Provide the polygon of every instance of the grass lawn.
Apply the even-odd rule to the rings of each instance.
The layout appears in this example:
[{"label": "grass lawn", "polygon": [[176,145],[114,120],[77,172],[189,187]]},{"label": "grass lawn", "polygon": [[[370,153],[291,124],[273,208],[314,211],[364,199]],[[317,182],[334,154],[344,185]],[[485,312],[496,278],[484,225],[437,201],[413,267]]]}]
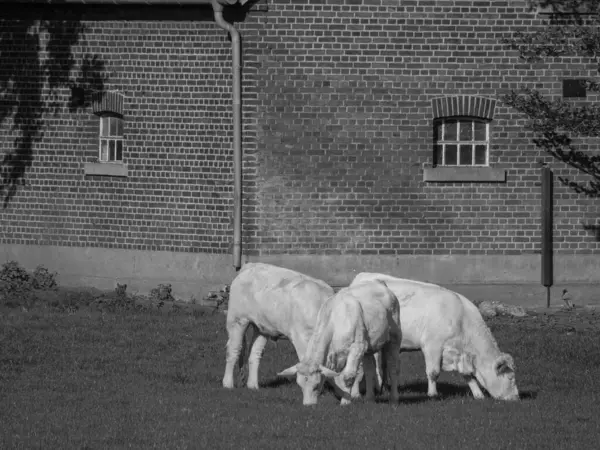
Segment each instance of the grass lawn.
[{"label": "grass lawn", "polygon": [[192,316],[181,313],[168,315],[152,312],[126,312],[119,314],[83,311],[67,314],[39,308],[28,311],[5,309],[0,312],[0,448],[83,449],[155,448],[176,449],[284,449],[288,448],[463,449],[594,449],[600,438],[600,329],[592,328],[580,331],[520,325],[509,319],[494,319],[490,325],[502,349],[513,354],[517,367],[517,380],[523,399],[519,402],[475,401],[458,375],[444,373],[440,380],[441,400],[428,400],[421,353],[403,354],[401,404],[389,405],[385,396],[376,403],[357,402],[342,408],[331,393],[325,393],[316,407],[302,407],[300,389],[293,383],[276,379],[274,373],[296,362],[289,342],[268,343],[261,369],[262,390],[255,392],[242,388],[227,391],[221,387],[224,364],[226,335],[223,315]]}]

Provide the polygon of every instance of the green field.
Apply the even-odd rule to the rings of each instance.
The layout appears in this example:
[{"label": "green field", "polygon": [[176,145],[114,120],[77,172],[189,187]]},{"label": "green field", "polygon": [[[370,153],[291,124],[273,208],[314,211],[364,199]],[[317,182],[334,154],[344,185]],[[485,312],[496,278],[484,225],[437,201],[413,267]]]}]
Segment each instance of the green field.
[{"label": "green field", "polygon": [[330,392],[324,393],[316,407],[303,407],[300,389],[293,383],[275,378],[276,372],[296,362],[289,342],[268,343],[261,369],[262,390],[253,392],[243,388],[227,391],[220,386],[224,367],[226,334],[223,315],[162,314],[157,312],[129,312],[115,313],[79,311],[69,314],[38,307],[28,311],[4,308],[0,317],[0,448],[83,449],[157,448],[174,449],[282,449],[286,448],[457,449],[596,449],[600,438],[600,331],[596,326],[574,331],[568,328],[531,326],[539,322],[495,319],[490,324],[502,350],[512,353],[517,366],[517,381],[523,398],[520,402],[475,401],[458,375],[442,374],[440,384],[441,399],[428,400],[421,353],[402,355],[401,404],[389,405],[385,396],[374,403],[357,402],[342,408]]}]

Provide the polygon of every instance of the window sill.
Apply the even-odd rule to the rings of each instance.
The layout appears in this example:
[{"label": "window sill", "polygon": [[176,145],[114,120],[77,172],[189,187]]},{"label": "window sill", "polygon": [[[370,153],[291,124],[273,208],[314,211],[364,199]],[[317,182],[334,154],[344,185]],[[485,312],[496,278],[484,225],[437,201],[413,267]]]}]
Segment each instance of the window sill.
[{"label": "window sill", "polygon": [[127,164],[119,163],[85,163],[84,168],[84,175],[98,175],[102,176],[123,177],[128,177],[128,168]]},{"label": "window sill", "polygon": [[424,167],[423,181],[428,182],[485,182],[506,183],[506,170],[492,167],[460,167],[438,166],[436,167]]}]

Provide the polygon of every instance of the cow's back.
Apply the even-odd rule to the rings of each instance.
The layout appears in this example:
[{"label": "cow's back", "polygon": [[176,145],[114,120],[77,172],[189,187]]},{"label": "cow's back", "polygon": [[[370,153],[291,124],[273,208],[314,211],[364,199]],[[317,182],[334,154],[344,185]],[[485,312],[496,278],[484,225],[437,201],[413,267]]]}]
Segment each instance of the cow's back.
[{"label": "cow's back", "polygon": [[274,337],[289,337],[294,328],[313,327],[320,307],[324,300],[334,293],[332,288],[322,281],[289,269],[262,263],[246,263],[231,285],[227,317],[228,322],[236,320],[249,320],[264,334]]},{"label": "cow's back", "polygon": [[343,344],[344,340],[348,340],[351,333],[355,334],[354,339],[360,339],[359,334],[363,335],[367,342],[369,350],[376,351],[388,341],[391,331],[400,337],[399,325],[400,323],[398,302],[394,294],[385,284],[369,280],[340,290],[330,302],[336,302],[338,312],[331,315],[331,320],[336,323],[335,347]]},{"label": "cow's back", "polygon": [[435,333],[437,340],[447,335],[448,339],[462,334],[464,311],[464,306],[459,294],[434,284],[399,278],[383,274],[363,272],[357,275],[351,285],[369,280],[378,279],[383,280],[395,295],[400,306],[400,319],[402,334],[402,348],[406,350],[413,350],[420,349]]},{"label": "cow's back", "polygon": [[[497,353],[497,344],[482,317],[477,307],[463,295],[435,284],[399,278],[383,274],[363,272],[356,276],[352,283],[359,283],[372,279],[383,279],[398,299],[401,310],[401,326],[403,334],[402,348],[406,350],[422,348],[423,344],[434,336],[438,339],[446,338],[461,348],[465,345],[480,347],[479,351],[490,350]],[[455,342],[458,338],[462,342]]]}]

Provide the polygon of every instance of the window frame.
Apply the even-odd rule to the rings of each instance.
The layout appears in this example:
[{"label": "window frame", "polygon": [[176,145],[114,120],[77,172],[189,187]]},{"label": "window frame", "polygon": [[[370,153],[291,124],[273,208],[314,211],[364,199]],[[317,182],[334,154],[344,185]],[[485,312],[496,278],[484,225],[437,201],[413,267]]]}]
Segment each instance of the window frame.
[{"label": "window frame", "polygon": [[[490,166],[490,134],[491,120],[473,116],[451,116],[447,117],[439,117],[433,120],[433,167],[441,167],[478,168]],[[471,140],[461,140],[461,128],[459,124],[467,121],[471,123]],[[471,163],[467,164],[461,163],[461,146],[467,145],[471,147]],[[446,148],[450,145],[456,146],[456,164],[446,164],[447,153]],[[455,140],[446,140],[446,124],[451,121],[456,124]],[[485,140],[475,139],[475,123],[483,123],[485,126]],[[476,162],[476,145],[485,145],[485,162],[478,164]],[[440,138],[438,129],[441,131],[441,140]]]},{"label": "window frame", "polygon": [[[99,116],[98,145],[98,162],[104,164],[124,164],[123,155],[125,151],[124,134],[125,121],[122,115],[111,113],[104,113]],[[115,123],[116,134],[111,134],[112,130],[111,123]],[[108,127],[108,132],[105,134],[105,127]],[[115,145],[111,150],[111,143]],[[103,142],[107,144],[103,148]],[[106,153],[106,158],[104,157],[103,153]],[[114,151],[113,155],[110,154]]]}]

